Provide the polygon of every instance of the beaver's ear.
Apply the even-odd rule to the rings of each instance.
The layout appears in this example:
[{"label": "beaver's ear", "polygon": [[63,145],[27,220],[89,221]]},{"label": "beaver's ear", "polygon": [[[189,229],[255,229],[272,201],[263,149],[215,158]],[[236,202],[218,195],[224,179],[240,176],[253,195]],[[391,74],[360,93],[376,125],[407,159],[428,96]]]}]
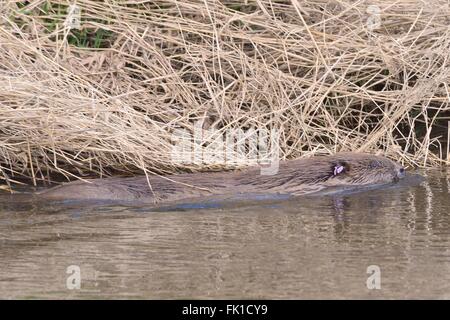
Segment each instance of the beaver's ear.
[{"label": "beaver's ear", "polygon": [[341,162],[334,164],[332,169],[333,171],[333,176],[336,176],[344,173],[348,171],[349,167],[350,166],[346,163],[344,162]]}]

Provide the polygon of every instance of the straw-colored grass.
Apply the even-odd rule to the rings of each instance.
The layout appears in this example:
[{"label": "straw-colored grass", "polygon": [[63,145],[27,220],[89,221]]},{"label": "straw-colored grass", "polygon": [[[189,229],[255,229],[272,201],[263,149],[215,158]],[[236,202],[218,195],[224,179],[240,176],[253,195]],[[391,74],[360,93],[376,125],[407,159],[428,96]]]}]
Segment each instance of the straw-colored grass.
[{"label": "straw-colored grass", "polygon": [[[2,0],[0,4],[0,179],[12,181],[20,177],[30,177],[33,183],[59,173],[71,179],[89,174],[99,176],[120,173],[168,173],[182,170],[219,169],[227,166],[180,164],[171,162],[171,130],[177,127],[191,129],[195,120],[206,119],[207,125],[220,129],[253,127],[280,130],[280,158],[287,159],[339,151],[379,152],[408,165],[421,166],[448,164],[446,139],[450,107],[450,9],[448,1],[383,0],[379,1],[274,0],[238,1],[112,1],[77,0],[82,18],[80,30],[68,30],[63,24],[68,1],[31,0],[29,4]],[[377,4],[381,11],[379,28],[371,29],[369,23],[377,17],[367,11],[370,4]]]}]

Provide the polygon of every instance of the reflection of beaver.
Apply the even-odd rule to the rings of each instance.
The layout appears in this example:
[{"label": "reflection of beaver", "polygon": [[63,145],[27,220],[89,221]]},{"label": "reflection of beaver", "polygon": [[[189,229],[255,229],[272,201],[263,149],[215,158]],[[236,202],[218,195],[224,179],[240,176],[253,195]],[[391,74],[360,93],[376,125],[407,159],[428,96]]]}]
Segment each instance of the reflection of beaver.
[{"label": "reflection of beaver", "polygon": [[324,156],[281,162],[278,173],[271,175],[260,175],[260,168],[254,167],[240,171],[185,174],[173,175],[165,177],[152,176],[148,179],[144,176],[125,178],[112,178],[91,180],[87,182],[77,181],[43,191],[37,194],[39,198],[50,200],[113,200],[150,203],[175,201],[203,196],[218,195],[233,195],[245,193],[258,194],[279,194],[302,195],[315,193],[320,191],[350,189],[361,188],[395,182],[404,176],[404,167],[386,158],[367,154],[349,153],[339,153],[331,156]]}]

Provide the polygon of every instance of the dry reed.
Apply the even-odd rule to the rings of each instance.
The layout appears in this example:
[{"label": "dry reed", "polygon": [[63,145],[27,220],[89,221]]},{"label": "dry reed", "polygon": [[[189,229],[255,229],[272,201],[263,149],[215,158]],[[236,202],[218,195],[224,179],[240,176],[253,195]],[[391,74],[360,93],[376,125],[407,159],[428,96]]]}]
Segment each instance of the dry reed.
[{"label": "dry reed", "polygon": [[[90,175],[100,176],[121,173],[169,173],[184,170],[206,170],[227,168],[227,166],[180,164],[171,162],[171,131],[174,127],[191,129],[195,120],[206,119],[207,125],[223,130],[230,128],[277,128],[282,132],[279,141],[282,159],[351,150],[385,154],[389,157],[413,166],[432,166],[448,164],[446,141],[450,107],[450,9],[448,1],[383,0],[379,1],[272,0],[240,1],[112,1],[77,0],[76,4],[81,8],[81,28],[84,44],[74,44],[74,30],[67,29],[64,24],[67,1],[50,1],[36,0],[21,5],[18,1],[0,1],[0,179],[10,183],[21,177],[29,177],[34,184],[59,172],[69,179]],[[380,9],[380,20],[367,8],[375,3]],[[104,36],[95,44],[100,29]]]}]

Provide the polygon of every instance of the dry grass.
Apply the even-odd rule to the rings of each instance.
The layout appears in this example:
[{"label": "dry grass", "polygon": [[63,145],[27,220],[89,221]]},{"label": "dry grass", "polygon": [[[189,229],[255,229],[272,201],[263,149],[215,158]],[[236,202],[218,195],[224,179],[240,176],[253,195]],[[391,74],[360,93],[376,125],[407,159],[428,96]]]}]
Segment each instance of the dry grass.
[{"label": "dry grass", "polygon": [[[54,173],[61,173],[70,179],[88,174],[103,175],[127,172],[167,173],[180,170],[217,169],[217,165],[194,166],[174,164],[171,160],[171,130],[176,127],[191,129],[196,120],[206,118],[209,125],[224,130],[228,128],[280,128],[281,158],[294,158],[313,154],[349,150],[381,153],[409,165],[422,166],[448,164],[446,140],[450,106],[450,8],[447,1],[384,0],[380,1],[328,1],[324,0],[288,1],[262,0],[250,1],[103,1],[77,0],[82,11],[81,44],[74,42],[75,30],[64,29],[64,15],[44,6],[47,1],[35,0],[23,8],[14,1],[2,1],[0,5],[0,179],[13,181],[18,177],[31,177],[33,182],[48,178]],[[368,29],[368,5],[377,3],[381,10],[381,26],[373,31]],[[51,1],[53,8],[67,5],[69,1]],[[103,31],[103,40],[95,43],[99,30]]]}]

